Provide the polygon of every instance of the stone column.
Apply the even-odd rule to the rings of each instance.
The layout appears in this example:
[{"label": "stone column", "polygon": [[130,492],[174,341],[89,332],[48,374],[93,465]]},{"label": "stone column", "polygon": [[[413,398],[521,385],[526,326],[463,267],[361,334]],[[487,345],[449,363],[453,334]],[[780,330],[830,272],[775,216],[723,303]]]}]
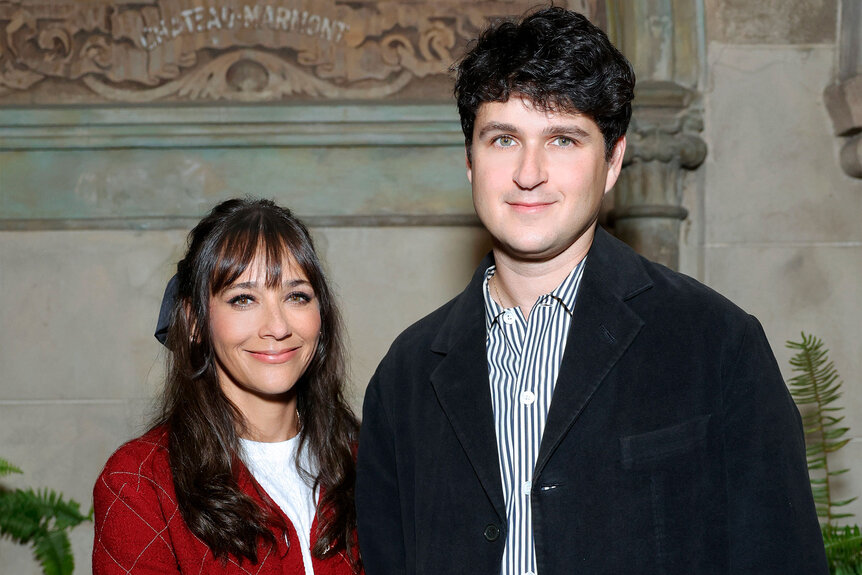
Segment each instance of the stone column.
[{"label": "stone column", "polygon": [[845,173],[854,178],[862,178],[862,4],[857,0],[844,0],[841,7],[841,21],[838,41],[839,55],[837,81],[825,89],[824,98],[828,110],[832,119],[835,135],[846,139],[840,154],[840,164]]},{"label": "stone column", "polygon": [[703,10],[700,0],[645,0],[638,2],[616,0],[608,3],[610,31],[612,38],[633,64],[637,77],[633,119],[628,132],[628,145],[622,173],[616,187],[614,208],[609,216],[618,237],[652,260],[677,270],[679,262],[680,223],[687,217],[687,211],[681,204],[685,171],[697,168],[706,157],[706,146],[699,134],[703,128],[700,94],[698,90],[703,52]]}]

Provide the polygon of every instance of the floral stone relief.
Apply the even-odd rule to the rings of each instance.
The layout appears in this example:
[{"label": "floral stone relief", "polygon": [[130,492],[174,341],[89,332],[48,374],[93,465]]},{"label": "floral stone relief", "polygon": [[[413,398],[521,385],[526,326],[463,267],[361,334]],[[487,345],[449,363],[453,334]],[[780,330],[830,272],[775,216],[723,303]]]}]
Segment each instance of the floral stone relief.
[{"label": "floral stone relief", "polygon": [[[447,80],[449,66],[490,19],[521,14],[536,4],[532,1],[489,1],[472,3],[434,0],[408,2],[317,0],[258,1],[250,0],[127,0],[79,2],[72,0],[14,0],[0,3],[0,105],[67,103],[71,99],[74,103],[184,101],[229,101],[252,102],[319,99],[358,100],[384,99],[404,91],[409,85],[426,81],[429,87],[413,90],[427,100],[447,100],[451,81],[427,82],[435,77]],[[604,0],[569,0],[565,5],[594,17],[603,15]]]}]

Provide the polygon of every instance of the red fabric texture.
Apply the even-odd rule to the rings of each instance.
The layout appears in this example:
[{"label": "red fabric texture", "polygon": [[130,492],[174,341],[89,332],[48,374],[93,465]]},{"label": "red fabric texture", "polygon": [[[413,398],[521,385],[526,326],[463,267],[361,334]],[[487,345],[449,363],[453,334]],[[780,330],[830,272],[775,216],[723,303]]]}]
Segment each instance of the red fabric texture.
[{"label": "red fabric texture", "polygon": [[[92,566],[94,575],[220,574],[231,575],[305,575],[303,561],[296,532],[288,518],[282,514],[285,524],[289,526],[286,535],[281,529],[272,528],[278,545],[273,549],[260,543],[257,565],[230,555],[226,563],[215,558],[209,548],[188,529],[178,508],[169,464],[167,429],[157,428],[119,448],[108,461],[94,488],[95,535]],[[356,575],[343,554],[338,554],[325,560],[311,558],[315,575]],[[242,490],[262,504],[248,471],[244,467],[238,481]]]}]

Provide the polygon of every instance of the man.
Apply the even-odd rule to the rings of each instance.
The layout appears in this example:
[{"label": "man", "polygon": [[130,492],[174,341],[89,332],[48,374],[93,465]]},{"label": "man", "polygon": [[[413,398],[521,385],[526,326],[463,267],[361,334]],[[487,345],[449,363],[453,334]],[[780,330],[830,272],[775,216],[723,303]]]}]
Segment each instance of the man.
[{"label": "man", "polygon": [[613,187],[621,170],[634,85],[632,67],[600,31],[579,14],[552,7],[535,13],[518,23],[505,22],[488,29],[458,65],[455,91],[466,141],[467,170],[477,214],[493,238],[493,248],[463,293],[398,336],[367,389],[359,448],[356,492],[360,546],[368,575],[415,574],[709,574],[713,573],[808,574],[828,572],[808,480],[801,423],[758,321],[694,280],[643,259],[596,226],[602,196]]}]

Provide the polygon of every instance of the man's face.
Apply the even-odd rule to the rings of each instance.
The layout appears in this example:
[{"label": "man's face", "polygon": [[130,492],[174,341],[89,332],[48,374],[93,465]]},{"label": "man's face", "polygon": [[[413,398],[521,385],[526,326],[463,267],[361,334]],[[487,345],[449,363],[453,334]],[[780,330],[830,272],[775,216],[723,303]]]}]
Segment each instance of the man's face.
[{"label": "man's face", "polygon": [[472,185],[474,206],[481,221],[494,238],[495,248],[516,261],[547,261],[569,250],[586,252],[591,243],[603,195],[612,188],[619,174],[625,147],[625,137],[616,144],[610,161],[606,161],[603,137],[596,123],[584,115],[562,112],[557,113],[538,110],[527,100],[514,96],[505,102],[487,102],[480,105],[476,116],[470,157],[467,162],[467,176]]}]

